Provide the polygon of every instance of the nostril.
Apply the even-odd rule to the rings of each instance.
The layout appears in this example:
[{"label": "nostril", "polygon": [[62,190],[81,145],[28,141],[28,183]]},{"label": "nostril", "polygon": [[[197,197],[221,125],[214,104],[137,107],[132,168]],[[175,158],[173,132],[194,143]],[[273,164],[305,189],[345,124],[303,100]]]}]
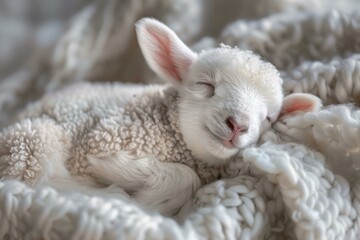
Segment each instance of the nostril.
[{"label": "nostril", "polygon": [[226,120],[226,123],[227,125],[233,132],[237,130],[238,128],[238,126],[236,122],[232,117],[228,117]]},{"label": "nostril", "polygon": [[232,132],[239,133],[246,133],[248,130],[248,126],[244,125],[240,125],[236,122],[234,118],[230,117],[228,117],[225,122],[226,122],[227,126],[230,128]]}]

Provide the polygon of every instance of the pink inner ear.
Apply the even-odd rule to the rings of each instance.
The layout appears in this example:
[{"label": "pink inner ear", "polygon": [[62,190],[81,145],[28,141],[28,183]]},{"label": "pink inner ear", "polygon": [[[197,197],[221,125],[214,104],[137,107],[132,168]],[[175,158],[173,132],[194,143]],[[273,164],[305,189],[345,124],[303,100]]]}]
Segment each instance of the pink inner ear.
[{"label": "pink inner ear", "polygon": [[294,103],[285,110],[288,112],[292,112],[301,110],[303,111],[310,110],[312,107],[312,103],[302,102],[296,102]]},{"label": "pink inner ear", "polygon": [[287,106],[285,106],[281,112],[280,116],[291,113],[298,111],[310,111],[313,107],[313,103],[311,102],[305,102],[295,101],[293,102]]},{"label": "pink inner ear", "polygon": [[154,39],[157,44],[156,48],[158,48],[154,51],[155,55],[154,58],[158,63],[164,71],[165,71],[176,80],[181,81],[181,77],[178,70],[179,70],[175,63],[172,54],[173,50],[171,47],[171,41],[168,36],[162,34],[153,29],[149,28],[147,29],[149,33]]}]

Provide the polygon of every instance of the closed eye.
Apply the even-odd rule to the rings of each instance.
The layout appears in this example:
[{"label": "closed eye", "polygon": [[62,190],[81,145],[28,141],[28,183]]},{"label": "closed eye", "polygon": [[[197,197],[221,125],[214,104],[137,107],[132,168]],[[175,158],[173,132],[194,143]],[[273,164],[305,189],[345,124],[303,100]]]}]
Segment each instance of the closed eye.
[{"label": "closed eye", "polygon": [[270,117],[266,117],[267,121],[271,123],[272,121]]},{"label": "closed eye", "polygon": [[209,97],[213,96],[215,91],[215,86],[212,84],[208,82],[197,82],[196,84],[205,88],[206,92],[206,95]]},{"label": "closed eye", "polygon": [[214,90],[215,89],[214,85],[210,84],[212,83],[204,82],[197,82],[196,84],[203,86],[205,86],[213,89]]}]

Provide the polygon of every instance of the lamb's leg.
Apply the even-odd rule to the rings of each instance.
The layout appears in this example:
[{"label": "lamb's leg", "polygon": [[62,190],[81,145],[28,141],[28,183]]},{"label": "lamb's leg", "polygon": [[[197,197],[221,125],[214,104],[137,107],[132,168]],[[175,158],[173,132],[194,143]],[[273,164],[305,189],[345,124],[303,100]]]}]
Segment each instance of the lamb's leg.
[{"label": "lamb's leg", "polygon": [[177,213],[187,200],[191,198],[200,185],[200,180],[194,170],[187,166],[182,164],[162,162],[152,158],[135,159],[127,153],[122,153],[115,156],[100,159],[89,155],[88,159],[92,166],[92,173],[101,181],[107,183],[114,183],[133,195],[134,199],[148,210],[155,210],[166,215],[173,215]]},{"label": "lamb's leg", "polygon": [[46,118],[39,118],[37,119],[26,119],[3,130],[0,134],[0,179],[15,179],[23,181],[32,186],[34,186],[47,181],[50,176],[70,176],[63,163],[69,153],[67,151],[69,142],[62,130],[53,120]]}]

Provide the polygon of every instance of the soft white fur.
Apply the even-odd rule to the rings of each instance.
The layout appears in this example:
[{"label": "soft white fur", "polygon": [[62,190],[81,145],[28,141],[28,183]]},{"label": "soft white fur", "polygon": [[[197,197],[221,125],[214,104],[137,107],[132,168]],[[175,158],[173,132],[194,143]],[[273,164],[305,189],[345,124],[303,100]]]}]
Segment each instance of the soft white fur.
[{"label": "soft white fur", "polygon": [[[244,148],[257,142],[261,133],[270,127],[271,122],[275,121],[279,114],[283,97],[281,85],[282,81],[276,69],[251,52],[225,46],[197,54],[193,52],[165,25],[154,19],[143,19],[138,23],[136,28],[140,46],[149,65],[159,76],[173,83],[169,86],[149,86],[139,87],[120,85],[110,90],[108,86],[77,85],[49,96],[32,106],[24,113],[22,118],[34,118],[40,123],[33,127],[23,136],[27,139],[22,143],[25,148],[35,147],[39,154],[33,156],[31,149],[26,156],[35,164],[29,165],[10,152],[22,151],[15,146],[18,141],[16,133],[9,129],[0,135],[1,141],[6,142],[0,154],[2,175],[7,178],[22,179],[32,185],[47,183],[63,191],[74,190],[92,194],[94,187],[102,186],[106,192],[106,186],[115,185],[122,188],[131,196],[148,209],[171,215],[175,214],[202,184],[208,183],[218,178],[219,170],[210,169],[214,166],[224,165]],[[247,131],[235,132],[229,125],[228,118]],[[58,129],[58,133],[47,137],[48,128]],[[44,128],[41,123],[55,125]],[[32,132],[39,136],[39,140],[33,138]],[[22,121],[20,128],[27,128]],[[61,144],[64,149],[57,149]],[[83,182],[85,187],[81,188]]]},{"label": "soft white fur", "polygon": [[89,161],[95,175],[103,183],[108,185],[115,183],[132,196],[138,203],[142,204],[145,208],[172,215],[176,214],[187,200],[191,198],[193,194],[201,185],[199,178],[194,171],[185,165],[176,163],[161,162],[154,158],[134,159],[134,157],[125,153],[120,154],[106,159],[100,159],[89,156]]}]

